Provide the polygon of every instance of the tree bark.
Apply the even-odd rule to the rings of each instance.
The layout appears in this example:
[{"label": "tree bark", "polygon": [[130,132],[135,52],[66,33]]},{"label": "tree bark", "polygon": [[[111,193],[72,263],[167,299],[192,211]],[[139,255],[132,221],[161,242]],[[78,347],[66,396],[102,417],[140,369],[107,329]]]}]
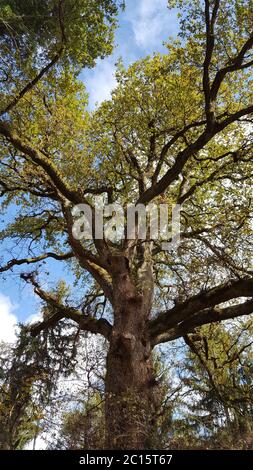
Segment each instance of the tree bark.
[{"label": "tree bark", "polygon": [[[154,376],[150,341],[145,327],[147,318],[149,317],[152,303],[153,289],[152,269],[149,263],[141,262],[141,267],[136,274],[138,278],[137,285],[125,257],[115,257],[112,261],[113,268],[114,298],[114,324],[110,340],[110,345],[107,359],[106,390],[106,425],[107,449],[142,449],[147,448],[147,443],[152,431],[152,418],[154,406],[154,395],[153,390]],[[138,288],[138,281],[143,284]]]}]

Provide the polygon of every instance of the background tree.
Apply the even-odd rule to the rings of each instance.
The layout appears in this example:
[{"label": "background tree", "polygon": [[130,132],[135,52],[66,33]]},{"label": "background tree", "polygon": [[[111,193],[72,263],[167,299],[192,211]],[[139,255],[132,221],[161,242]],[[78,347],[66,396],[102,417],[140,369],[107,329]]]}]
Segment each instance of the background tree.
[{"label": "background tree", "polygon": [[187,388],[191,389],[190,396],[193,403],[189,405],[188,420],[191,425],[196,439],[198,435],[198,444],[208,448],[218,448],[251,449],[253,444],[252,413],[252,321],[240,321],[224,327],[219,325],[210,325],[201,329],[199,334],[185,339],[190,348],[185,369],[183,381]]},{"label": "background tree", "polygon": [[62,449],[81,450],[86,450],[103,449],[105,441],[104,409],[103,406],[103,398],[97,394],[98,395],[88,401],[84,401],[82,408],[73,410],[63,415],[63,417],[60,429],[60,434],[57,441],[53,443],[53,448],[64,450]]},{"label": "background tree", "polygon": [[[107,445],[111,448],[145,448],[154,425],[153,419],[160,397],[155,384],[152,351],[158,344],[189,336],[200,326],[250,314],[253,310],[251,185],[252,181],[252,116],[253,14],[251,1],[207,1],[184,2],[181,29],[182,40],[168,43],[168,55],[148,58],[135,63],[126,71],[120,65],[117,78],[119,82],[110,101],[104,102],[95,113],[85,111],[87,100],[83,86],[75,77],[81,63],[75,54],[73,60],[49,71],[23,92],[15,59],[12,86],[8,82],[3,93],[3,114],[0,122],[1,148],[1,180],[3,208],[16,204],[15,220],[2,230],[2,239],[22,240],[28,252],[22,258],[15,256],[1,265],[1,272],[6,272],[20,266],[37,264],[37,273],[31,272],[22,275],[23,280],[30,283],[49,311],[42,322],[33,326],[31,330],[34,336],[54,327],[64,318],[79,329],[104,336],[109,343],[105,384],[105,410]],[[127,204],[147,204],[152,201],[182,204],[181,244],[178,250],[163,251],[160,240],[138,239],[138,234],[114,244],[105,238],[97,239],[92,225],[93,240],[77,240],[73,233],[73,207],[78,204],[88,204],[94,217],[93,195],[102,195],[110,202],[118,201],[125,209]],[[77,291],[59,298],[56,293],[47,292],[42,286],[43,261],[51,259],[65,263],[72,269],[78,285]],[[35,49],[30,57],[32,66],[47,55],[39,22],[33,25]],[[82,22],[84,2],[77,2],[77,15],[83,27],[90,26],[93,16]],[[73,56],[73,43],[70,35],[64,48],[67,59]],[[95,2],[95,7],[105,12],[110,2]],[[3,44],[10,39],[3,27]],[[17,80],[21,93],[12,93]],[[182,8],[182,2],[168,2],[172,5]],[[105,18],[102,14],[98,21],[101,27]],[[80,47],[85,38],[78,33]],[[58,27],[64,32],[59,15]],[[4,59],[1,66],[5,72],[6,63]],[[70,17],[66,16],[66,31]]]},{"label": "background tree", "polygon": [[27,332],[24,337],[22,330],[16,345],[12,346],[2,343],[1,342],[0,364],[0,448],[3,450],[21,450],[38,435],[42,427],[43,409],[47,400],[48,393],[52,385],[49,375],[45,368],[45,363],[38,357],[42,352],[42,347],[37,355],[35,352],[34,345],[35,341],[27,347]]},{"label": "background tree", "polygon": [[[29,325],[19,325],[17,339],[14,344],[1,343],[0,356],[0,420],[1,424],[0,445],[2,449],[22,449],[27,445],[36,445],[36,439],[41,435],[48,444],[59,435],[58,429],[61,415],[72,409],[77,409],[84,400],[90,401],[103,392],[101,383],[104,371],[104,342],[91,344],[91,338],[86,338],[87,334],[82,332],[77,333],[75,329],[63,320],[54,329],[45,331],[38,337],[32,338],[29,332]],[[54,295],[60,300],[67,288],[61,283],[54,291]],[[50,315],[49,308],[46,304],[42,311],[44,316]]]},{"label": "background tree", "polygon": [[[252,366],[252,326],[251,321],[238,320],[223,327],[223,325],[211,325],[201,328],[193,335],[189,335],[185,344],[182,340],[171,343],[164,348],[156,359],[156,382],[160,389],[160,406],[157,410],[152,431],[148,438],[148,449],[252,449]],[[84,396],[83,390],[85,385],[83,372],[77,374],[79,385],[77,391],[71,385],[71,394],[58,399],[54,414],[59,424],[57,432],[50,441],[49,448],[66,449],[102,449],[105,445],[104,397],[104,376],[96,376],[91,350],[89,356],[90,367],[87,362],[88,357],[82,359],[85,370],[90,372],[95,380],[86,383],[86,392]],[[66,408],[65,401],[71,400],[71,405]],[[52,412],[51,404],[49,411],[49,423]],[[65,408],[64,412],[58,411]]]},{"label": "background tree", "polygon": [[[89,382],[85,396],[79,392],[79,399],[72,408],[61,414],[57,437],[51,441],[50,448],[67,449],[106,449],[107,441],[105,419],[105,376],[96,377],[92,384]],[[160,354],[156,354],[154,358],[154,369],[156,376],[153,386],[154,386],[159,397],[159,406],[154,410],[151,417],[152,421],[152,427],[146,438],[146,444],[149,449],[163,449],[168,447],[168,437],[171,432],[172,416],[173,410],[176,404],[181,386],[175,385],[174,381],[168,371],[168,363],[163,360]],[[83,375],[79,375],[80,384],[83,388]],[[84,368],[87,370],[87,363]]]}]

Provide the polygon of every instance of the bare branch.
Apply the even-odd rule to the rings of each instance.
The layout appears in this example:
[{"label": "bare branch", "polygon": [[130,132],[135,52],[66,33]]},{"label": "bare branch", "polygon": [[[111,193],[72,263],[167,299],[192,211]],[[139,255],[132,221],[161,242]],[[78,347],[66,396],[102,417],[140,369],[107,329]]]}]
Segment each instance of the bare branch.
[{"label": "bare branch", "polygon": [[16,259],[13,259],[8,262],[5,266],[0,267],[0,273],[2,273],[12,269],[15,266],[28,265],[37,263],[47,259],[52,258],[58,261],[62,261],[70,259],[74,257],[74,256],[73,252],[69,252],[64,254],[60,254],[49,252],[33,258]]}]

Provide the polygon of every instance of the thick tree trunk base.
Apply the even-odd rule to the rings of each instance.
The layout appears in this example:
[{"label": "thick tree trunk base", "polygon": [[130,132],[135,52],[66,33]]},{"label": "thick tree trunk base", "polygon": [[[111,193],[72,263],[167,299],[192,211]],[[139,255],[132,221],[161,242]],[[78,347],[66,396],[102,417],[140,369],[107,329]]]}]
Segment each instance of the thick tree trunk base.
[{"label": "thick tree trunk base", "polygon": [[114,297],[113,302],[115,320],[110,339],[110,346],[107,358],[106,391],[106,426],[107,448],[112,449],[142,449],[146,448],[149,435],[153,411],[153,371],[151,355],[151,347],[145,327],[150,313],[153,295],[153,287],[152,270],[143,253],[138,285],[130,273],[129,267],[126,258],[116,256],[111,258],[111,264],[113,272]]},{"label": "thick tree trunk base", "polygon": [[106,393],[106,418],[107,448],[124,450],[129,449],[142,449],[146,448],[149,437],[154,405],[153,388],[153,370],[150,355],[147,356],[147,347],[133,336],[125,334],[112,340],[107,360]]}]

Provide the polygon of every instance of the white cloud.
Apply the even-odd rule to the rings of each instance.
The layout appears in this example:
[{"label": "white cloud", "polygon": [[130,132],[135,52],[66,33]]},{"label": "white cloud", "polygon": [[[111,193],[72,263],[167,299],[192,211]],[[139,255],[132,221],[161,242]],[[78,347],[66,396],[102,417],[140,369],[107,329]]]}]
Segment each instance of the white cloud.
[{"label": "white cloud", "polygon": [[84,70],[80,77],[84,82],[89,95],[89,106],[92,110],[98,105],[105,100],[110,99],[112,90],[116,87],[116,79],[115,75],[116,69],[115,63],[122,57],[123,63],[127,65],[147,54],[151,54],[158,50],[166,52],[162,45],[171,35],[175,35],[178,29],[178,22],[177,15],[175,10],[169,11],[167,7],[167,0],[126,0],[126,10],[120,18],[120,24],[119,29],[116,35],[115,48],[112,56],[103,59],[98,59],[96,65],[93,69]]},{"label": "white cloud", "polygon": [[12,303],[10,299],[4,295],[0,293],[0,341],[10,342],[14,342],[16,340],[16,336],[15,332],[17,324],[17,318],[13,312],[16,307]]},{"label": "white cloud", "polygon": [[131,22],[135,38],[136,44],[140,47],[145,50],[159,46],[160,46],[162,41],[165,40],[176,31],[177,25],[177,18],[175,12],[169,12],[167,8],[167,0],[140,0],[135,3],[136,8],[129,10],[129,21]]},{"label": "white cloud", "polygon": [[43,314],[39,311],[38,313],[35,313],[31,315],[26,319],[25,323],[27,324],[31,324],[36,323],[43,320],[42,315]]},{"label": "white cloud", "polygon": [[25,447],[24,450],[46,450],[47,444],[46,440],[41,436],[38,436],[36,439],[35,444],[34,446],[34,441],[30,441]]},{"label": "white cloud", "polygon": [[111,95],[111,92],[116,85],[116,80],[115,75],[116,67],[113,62],[113,58],[108,58],[104,59],[98,59],[95,69],[88,71],[85,75],[85,84],[87,88],[89,95],[89,103],[92,109],[98,104],[105,100],[110,99]]}]

